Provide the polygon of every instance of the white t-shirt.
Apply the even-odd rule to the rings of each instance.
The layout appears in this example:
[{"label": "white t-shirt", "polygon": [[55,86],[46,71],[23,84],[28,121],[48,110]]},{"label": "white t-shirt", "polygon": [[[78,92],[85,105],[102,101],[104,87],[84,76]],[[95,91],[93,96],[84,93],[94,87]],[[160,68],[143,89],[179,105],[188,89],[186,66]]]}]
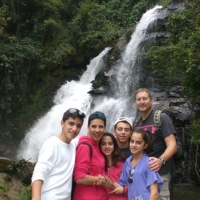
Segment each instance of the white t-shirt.
[{"label": "white t-shirt", "polygon": [[38,161],[35,167],[32,178],[32,184],[36,180],[43,180],[43,184],[42,188],[41,197],[42,200],[71,200],[71,196],[72,178],[75,160],[75,154],[76,148],[75,141],[72,140],[70,144],[65,143],[61,141],[58,137],[54,136],[45,141],[40,151]]}]

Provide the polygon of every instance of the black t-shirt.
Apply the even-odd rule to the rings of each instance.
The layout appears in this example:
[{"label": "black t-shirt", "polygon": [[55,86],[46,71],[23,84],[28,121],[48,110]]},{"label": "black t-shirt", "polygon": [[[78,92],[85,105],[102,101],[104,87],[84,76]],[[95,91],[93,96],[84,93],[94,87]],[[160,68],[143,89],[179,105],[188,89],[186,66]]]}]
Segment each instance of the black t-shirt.
[{"label": "black t-shirt", "polygon": [[129,146],[123,149],[121,149],[122,153],[123,151],[127,157],[127,158],[132,155],[131,151]]},{"label": "black t-shirt", "polygon": [[[143,121],[140,119],[135,127],[136,129],[140,129],[147,130],[151,132],[154,138],[153,152],[149,152],[148,156],[153,157],[159,157],[162,155],[166,148],[166,144],[164,139],[168,136],[173,133],[174,135],[175,131],[175,130],[170,118],[164,113],[161,113],[161,127],[160,131],[156,130],[156,128],[154,122],[154,115],[155,111],[153,110],[152,110],[148,117]],[[170,173],[171,167],[171,161],[167,161],[166,164],[162,166],[159,172],[160,175],[164,175],[165,174]]]}]

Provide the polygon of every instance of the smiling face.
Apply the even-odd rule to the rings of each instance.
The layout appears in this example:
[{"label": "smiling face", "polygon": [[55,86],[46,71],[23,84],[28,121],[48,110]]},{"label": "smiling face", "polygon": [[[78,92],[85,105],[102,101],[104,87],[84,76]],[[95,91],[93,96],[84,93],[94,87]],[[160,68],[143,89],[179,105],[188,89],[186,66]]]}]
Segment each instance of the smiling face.
[{"label": "smiling face", "polygon": [[150,111],[152,108],[153,101],[150,97],[148,93],[145,91],[141,91],[137,93],[135,97],[135,103],[137,108],[140,112],[144,112],[146,113],[150,112]]},{"label": "smiling face", "polygon": [[128,147],[130,137],[131,135],[131,128],[130,124],[124,122],[120,122],[116,124],[116,129],[115,127],[114,133],[117,139],[119,145],[121,144],[125,144],[123,145],[127,144]]},{"label": "smiling face", "polygon": [[114,144],[112,138],[109,136],[103,136],[102,140],[101,138],[100,148],[103,154],[107,157],[111,156],[113,151],[114,151]]},{"label": "smiling face", "polygon": [[88,126],[88,131],[91,138],[98,143],[99,143],[100,140],[105,132],[105,124],[103,120],[101,119],[93,119],[95,120],[91,120],[89,125]]},{"label": "smiling face", "polygon": [[59,136],[59,137],[62,141],[66,143],[70,143],[72,139],[74,139],[79,133],[83,123],[83,120],[77,117],[74,118],[70,117],[68,119],[64,121],[62,119],[61,123],[62,131],[60,135]]},{"label": "smiling face", "polygon": [[147,148],[148,144],[146,144],[141,133],[133,132],[133,133],[130,140],[130,148],[131,152],[135,157],[135,155],[139,156],[142,156],[144,153],[145,148]]}]

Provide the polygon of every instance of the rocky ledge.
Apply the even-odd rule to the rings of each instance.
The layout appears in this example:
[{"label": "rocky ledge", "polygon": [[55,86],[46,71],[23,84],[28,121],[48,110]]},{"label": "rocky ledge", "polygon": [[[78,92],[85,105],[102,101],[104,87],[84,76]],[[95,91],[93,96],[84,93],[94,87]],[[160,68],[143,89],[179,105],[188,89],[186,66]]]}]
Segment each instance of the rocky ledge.
[{"label": "rocky ledge", "polygon": [[32,163],[25,160],[21,160],[17,162],[5,157],[0,157],[0,200],[16,200],[27,199],[31,199],[31,188],[30,186],[31,182],[31,178],[35,163]]}]

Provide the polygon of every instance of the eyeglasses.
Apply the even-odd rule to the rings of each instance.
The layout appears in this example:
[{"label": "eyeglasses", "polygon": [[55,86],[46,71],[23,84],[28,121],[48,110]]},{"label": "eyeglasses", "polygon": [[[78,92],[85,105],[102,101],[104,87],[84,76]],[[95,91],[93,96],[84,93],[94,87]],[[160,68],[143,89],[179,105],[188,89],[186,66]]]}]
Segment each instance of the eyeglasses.
[{"label": "eyeglasses", "polygon": [[135,171],[136,170],[132,169],[129,171],[129,175],[130,175],[128,179],[128,182],[131,183],[133,182],[133,178],[132,177]]},{"label": "eyeglasses", "polygon": [[79,115],[80,116],[84,118],[85,118],[85,114],[79,110],[75,108],[71,108],[70,110],[69,108],[69,113],[72,114],[78,113]]}]

